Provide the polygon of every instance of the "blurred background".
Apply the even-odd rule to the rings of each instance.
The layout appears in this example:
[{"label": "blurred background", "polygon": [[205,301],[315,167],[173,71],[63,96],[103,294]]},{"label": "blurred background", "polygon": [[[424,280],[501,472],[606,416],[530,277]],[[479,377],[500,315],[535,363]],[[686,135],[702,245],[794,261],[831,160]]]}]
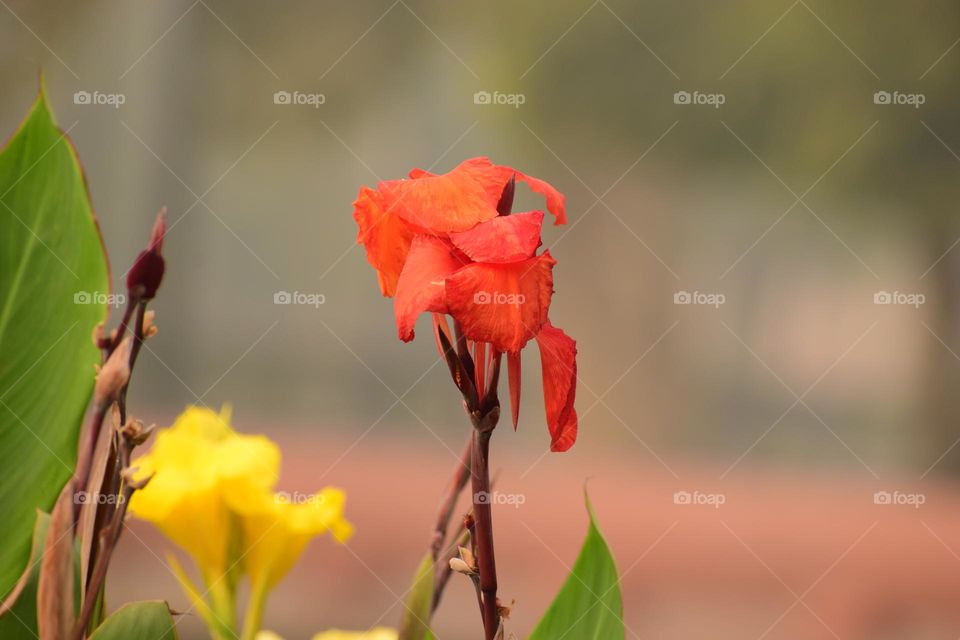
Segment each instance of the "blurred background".
[{"label": "blurred background", "polygon": [[[501,492],[523,495],[523,505],[495,507],[501,596],[517,601],[508,631],[528,635],[573,563],[587,524],[581,496],[585,482],[619,565],[630,638],[956,638],[960,633],[960,247],[959,6],[954,2],[635,2],[608,0],[545,3],[351,2],[36,2],[1,0],[0,5],[0,127],[12,132],[33,99],[42,68],[54,110],[80,152],[113,267],[115,285],[147,238],[156,210],[168,206],[167,276],[156,304],[160,333],[138,365],[130,405],[134,414],[166,426],[186,404],[232,405],[238,429],[269,434],[285,449],[282,489],[346,488],[357,534],[345,548],[321,538],[273,595],[265,624],[291,640],[333,626],[358,629],[399,621],[402,596],[425,547],[440,494],[468,432],[457,394],[437,359],[426,316],[412,345],[397,341],[390,302],[381,297],[356,235],[351,204],[360,186],[405,176],[412,166],[443,172],[478,154],[549,181],[566,194],[570,225],[545,228],[544,243],[558,260],[551,320],[578,340],[580,439],[568,454],[549,454],[536,349],[527,349],[520,430],[500,429],[492,453]],[[170,545],[145,523],[132,522],[112,572],[108,601],[159,597],[188,610],[164,557]],[[480,629],[469,583],[454,580],[435,622],[439,638],[476,638]],[[321,305],[274,305],[275,293],[322,294]],[[185,638],[205,637],[199,617],[188,612],[180,625]],[[515,211],[543,207],[522,188]]]}]

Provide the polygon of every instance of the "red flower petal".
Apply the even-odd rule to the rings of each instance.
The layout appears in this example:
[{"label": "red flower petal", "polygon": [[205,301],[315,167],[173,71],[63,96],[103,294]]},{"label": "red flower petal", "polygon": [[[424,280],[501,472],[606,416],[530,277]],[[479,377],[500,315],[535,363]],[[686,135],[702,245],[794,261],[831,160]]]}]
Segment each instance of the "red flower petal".
[{"label": "red flower petal", "polygon": [[467,231],[449,234],[451,241],[474,261],[495,263],[512,262],[531,258],[541,242],[540,233],[544,214],[540,210],[497,217],[481,223]]},{"label": "red flower petal", "polygon": [[552,292],[552,268],[556,261],[546,251],[539,256],[524,261],[502,264],[474,263],[462,268],[447,278],[445,289],[449,311],[462,325],[466,336],[471,340],[489,342],[500,351],[517,352],[538,333],[546,320]]},{"label": "red flower petal", "polygon": [[512,418],[515,431],[517,429],[520,405],[521,381],[521,358],[519,353],[507,353],[508,369],[508,377]]},{"label": "red flower petal", "polygon": [[433,236],[419,235],[414,238],[396,288],[396,296],[394,300],[394,311],[400,339],[407,342],[414,338],[414,328],[417,317],[421,312],[428,311],[446,313],[447,309],[444,299],[444,279],[464,265],[465,261],[453,254],[454,249],[445,241]]},{"label": "red flower petal", "polygon": [[[565,196],[551,185],[547,182],[519,172],[516,172],[517,179],[527,183],[531,190],[544,196],[545,197],[547,210],[555,216],[554,226],[566,224],[567,220],[565,210]],[[505,179],[509,180],[509,174]]]},{"label": "red flower petal", "polygon": [[364,245],[368,261],[378,271],[378,281],[383,295],[387,297],[393,296],[415,232],[413,228],[397,216],[390,213],[385,207],[381,194],[366,187],[362,187],[354,204],[354,216],[359,228],[357,242]]},{"label": "red flower petal", "polygon": [[546,415],[551,436],[551,450],[557,452],[567,451],[574,443],[577,435],[578,419],[574,406],[577,379],[576,342],[559,329],[554,327],[547,321],[536,338],[540,350]]},{"label": "red flower petal", "polygon": [[[547,182],[523,173],[507,166],[495,165],[486,157],[478,157],[467,160],[446,175],[459,174],[466,176],[482,186],[487,195],[488,202],[495,208],[498,203],[504,187],[511,177],[515,175],[516,179],[527,183],[531,190],[545,197],[547,210],[555,216],[555,225],[561,225],[567,222],[565,210],[565,196]],[[409,174],[410,178],[415,180],[437,176],[421,169],[413,169]]]},{"label": "red flower petal", "polygon": [[421,171],[410,172],[419,176],[415,179],[386,181],[379,183],[378,188],[388,208],[409,223],[437,234],[466,230],[481,222],[498,216],[496,208],[497,200],[491,201],[485,188],[484,171],[478,169],[476,160],[468,160],[446,174],[436,175]]}]

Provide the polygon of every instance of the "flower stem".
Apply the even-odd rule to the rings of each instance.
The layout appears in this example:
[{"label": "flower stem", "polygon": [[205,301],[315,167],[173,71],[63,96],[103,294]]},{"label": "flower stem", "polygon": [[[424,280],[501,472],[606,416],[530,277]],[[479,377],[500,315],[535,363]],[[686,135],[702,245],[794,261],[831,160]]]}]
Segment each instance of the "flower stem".
[{"label": "flower stem", "polygon": [[500,622],[497,604],[497,579],[494,546],[489,471],[489,442],[499,414],[498,409],[475,421],[472,451],[472,483],[478,570],[480,575],[480,589],[482,596],[482,612],[485,640],[493,640],[498,630]]},{"label": "flower stem", "polygon": [[257,584],[253,586],[244,621],[241,640],[254,640],[262,625],[262,620],[268,594],[268,590],[265,580],[261,580]]}]

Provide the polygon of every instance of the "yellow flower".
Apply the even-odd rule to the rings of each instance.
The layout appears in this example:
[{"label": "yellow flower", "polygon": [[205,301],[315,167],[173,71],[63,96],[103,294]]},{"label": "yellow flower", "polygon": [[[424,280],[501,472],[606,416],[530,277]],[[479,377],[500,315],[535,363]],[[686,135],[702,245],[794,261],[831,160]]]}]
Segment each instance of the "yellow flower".
[{"label": "yellow flower", "polygon": [[261,584],[268,589],[273,587],[293,566],[308,542],[314,537],[328,531],[340,542],[345,542],[352,534],[352,525],[344,519],[343,514],[346,496],[342,490],[328,487],[312,495],[277,493],[265,508],[248,512],[242,518],[244,546],[244,564],[255,590]]},{"label": "yellow flower", "polygon": [[344,542],[352,535],[353,526],[342,517],[346,496],[342,490],[328,487],[312,495],[276,493],[269,502],[253,505],[241,518],[244,568],[251,581],[251,596],[244,628],[259,628],[267,594],[286,574],[296,562],[308,542],[314,537],[328,531],[340,542]]},{"label": "yellow flower", "polygon": [[[185,591],[206,621],[214,638],[235,638],[236,588],[242,576],[250,575],[251,591],[242,637],[249,640],[257,635],[268,592],[285,576],[312,538],[329,531],[334,538],[343,543],[352,533],[352,525],[343,518],[345,492],[329,487],[311,495],[273,493],[280,467],[280,449],[265,436],[239,434],[229,426],[229,410],[217,412],[190,406],[170,428],[159,433],[151,452],[134,461],[137,480],[151,478],[145,487],[133,494],[129,508],[134,515],[151,522],[193,558],[208,589],[198,589],[176,563],[174,567]],[[209,592],[211,604],[200,594]]]},{"label": "yellow flower", "polygon": [[316,634],[312,640],[398,640],[398,633],[396,630],[382,627],[378,627],[367,632],[357,632],[336,630],[336,629]]},{"label": "yellow flower", "polygon": [[237,541],[232,523],[234,506],[261,501],[272,489],[279,473],[280,453],[276,445],[266,437],[237,434],[229,425],[230,416],[228,408],[218,414],[208,409],[189,407],[169,429],[160,432],[152,451],[134,461],[133,466],[138,467],[136,479],[151,478],[146,487],[133,494],[129,508],[135,515],[156,524],[164,534],[190,554],[206,578],[217,580],[236,562]]}]

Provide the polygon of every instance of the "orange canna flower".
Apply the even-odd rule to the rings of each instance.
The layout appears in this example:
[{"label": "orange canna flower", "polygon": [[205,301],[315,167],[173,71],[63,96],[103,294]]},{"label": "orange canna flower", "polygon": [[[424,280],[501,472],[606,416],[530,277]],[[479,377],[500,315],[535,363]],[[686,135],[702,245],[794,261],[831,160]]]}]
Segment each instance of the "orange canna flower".
[{"label": "orange canna flower", "polygon": [[[354,205],[354,216],[359,228],[357,241],[365,247],[368,260],[376,270],[382,295],[394,298],[394,313],[400,340],[412,341],[416,319],[423,312],[452,316],[458,336],[462,335],[473,355],[478,396],[484,396],[484,377],[495,388],[501,354],[507,355],[513,423],[517,425],[520,390],[520,351],[533,338],[540,349],[546,410],[552,451],[566,451],[576,440],[577,416],[574,406],[576,387],[576,342],[549,322],[548,316],[553,290],[553,266],[557,263],[547,250],[539,252],[544,212],[534,211],[511,214],[516,180],[525,182],[531,190],[544,196],[547,210],[558,225],[567,223],[563,195],[546,182],[481,157],[467,160],[446,174],[438,175],[414,168],[409,179],[380,182],[375,190],[362,186]],[[495,371],[486,372],[487,350],[492,364],[497,362]],[[434,321],[435,331],[443,331],[447,321]]]}]

